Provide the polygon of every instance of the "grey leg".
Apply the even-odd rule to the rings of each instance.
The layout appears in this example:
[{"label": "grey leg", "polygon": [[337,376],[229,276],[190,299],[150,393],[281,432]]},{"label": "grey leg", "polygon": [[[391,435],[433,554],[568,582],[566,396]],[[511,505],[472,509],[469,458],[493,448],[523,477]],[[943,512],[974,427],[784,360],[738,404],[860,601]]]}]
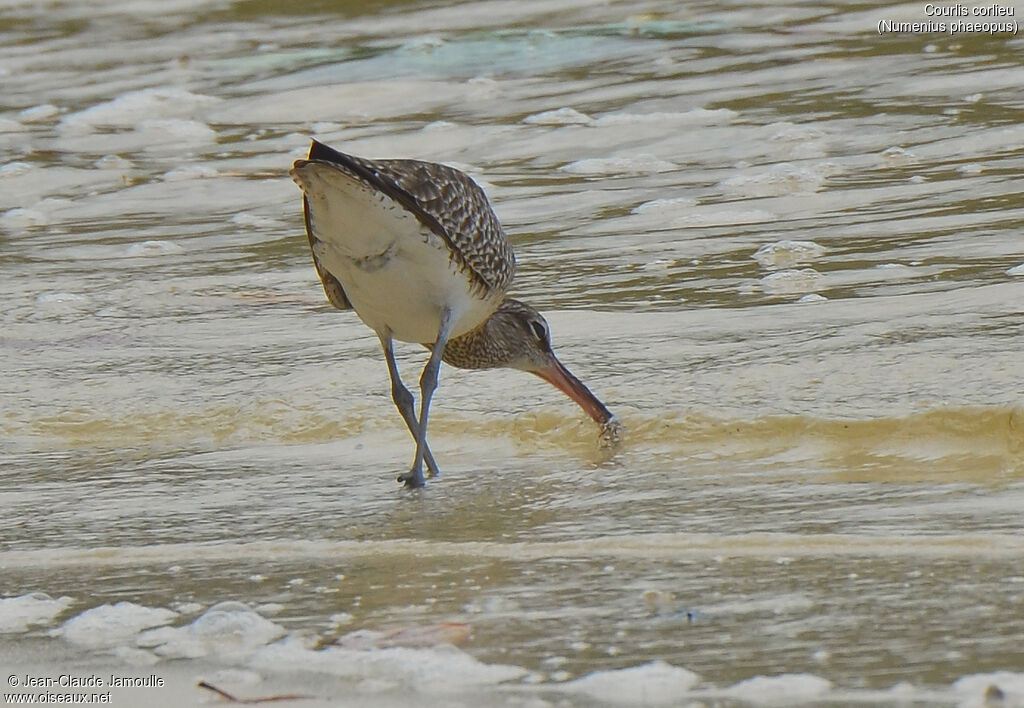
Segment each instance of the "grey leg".
[{"label": "grey leg", "polygon": [[439,331],[430,356],[420,378],[421,400],[416,452],[413,466],[405,480],[406,486],[423,486],[422,464],[428,449],[426,440],[429,409],[433,394],[437,386],[442,353],[448,340],[453,322],[452,311],[448,308],[444,308],[441,312]]},{"label": "grey leg", "polygon": [[[414,439],[419,442],[419,423],[416,418],[413,397],[402,381],[396,363],[393,348],[393,343],[390,334],[378,334],[386,358],[391,384],[392,398],[401,415]],[[439,470],[428,447],[423,457],[431,477],[440,475]],[[406,481],[403,475],[398,481]]]}]

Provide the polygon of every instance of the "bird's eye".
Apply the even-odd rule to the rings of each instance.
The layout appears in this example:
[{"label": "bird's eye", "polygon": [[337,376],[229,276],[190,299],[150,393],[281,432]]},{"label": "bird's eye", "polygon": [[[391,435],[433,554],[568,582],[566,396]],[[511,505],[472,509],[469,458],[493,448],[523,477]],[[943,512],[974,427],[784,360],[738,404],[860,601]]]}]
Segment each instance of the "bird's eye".
[{"label": "bird's eye", "polygon": [[530,322],[530,325],[536,338],[543,343],[548,343],[548,332],[544,323],[536,320]]}]

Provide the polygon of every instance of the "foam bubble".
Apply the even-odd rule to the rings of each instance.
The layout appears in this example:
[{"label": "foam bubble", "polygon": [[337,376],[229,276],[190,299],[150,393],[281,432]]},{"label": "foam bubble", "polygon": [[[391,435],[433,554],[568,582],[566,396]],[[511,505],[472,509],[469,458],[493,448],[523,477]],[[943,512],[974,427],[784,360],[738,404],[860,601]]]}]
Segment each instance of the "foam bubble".
[{"label": "foam bubble", "polygon": [[357,678],[365,682],[386,682],[406,685],[414,689],[430,693],[452,693],[475,687],[490,686],[523,677],[528,673],[526,669],[514,665],[487,664],[452,646],[429,648],[409,648],[401,647],[366,650],[360,650],[333,646],[317,650],[308,649],[294,638],[268,645],[260,651],[250,661],[251,668],[280,671],[310,671],[344,677]]},{"label": "foam bubble", "polygon": [[830,692],[832,685],[830,681],[812,674],[785,674],[773,676],[756,676],[733,685],[724,691],[730,696],[757,705],[776,705],[787,706],[823,697]]},{"label": "foam bubble", "polygon": [[87,132],[99,127],[131,127],[143,121],[161,117],[190,115],[198,109],[219,102],[218,98],[193,93],[183,89],[168,87],[158,87],[129,92],[115,98],[67,116],[61,122],[61,127],[74,132]]},{"label": "foam bubble", "polygon": [[830,163],[822,163],[812,166],[797,166],[790,163],[781,163],[759,172],[745,170],[739,174],[722,180],[718,186],[725,192],[745,197],[763,197],[813,193],[819,191],[832,171]]},{"label": "foam bubble", "polygon": [[883,151],[880,155],[884,164],[888,166],[903,166],[911,164],[917,160],[917,156],[910,151],[898,146],[893,146]]},{"label": "foam bubble", "polygon": [[761,280],[762,289],[765,293],[774,295],[806,293],[820,288],[824,277],[813,269],[805,268],[803,269],[788,269],[766,275]]},{"label": "foam bubble", "polygon": [[530,115],[523,119],[523,123],[539,125],[590,125],[595,122],[593,118],[571,107],[565,107],[547,111]]},{"label": "foam bubble", "polygon": [[139,646],[152,649],[155,654],[167,658],[197,658],[212,655],[229,660],[238,660],[247,657],[266,645],[284,636],[284,628],[253,611],[241,603],[233,602],[223,602],[212,607],[191,623],[183,627],[163,627],[145,632],[139,635],[137,642]]},{"label": "foam bubble", "polygon": [[43,593],[30,593],[14,597],[0,598],[0,633],[16,633],[25,632],[30,626],[48,624],[59,614],[72,604],[72,599],[65,596],[55,599]]},{"label": "foam bubble", "polygon": [[150,240],[143,242],[132,244],[125,249],[124,255],[130,257],[148,257],[184,253],[184,249],[179,245],[170,241],[160,240]]},{"label": "foam bubble", "polygon": [[579,160],[563,165],[559,169],[573,174],[590,175],[636,174],[642,174],[675,170],[679,167],[674,163],[662,160],[653,155],[647,154],[640,154],[630,157],[592,158]]},{"label": "foam bubble", "polygon": [[762,246],[753,254],[752,258],[757,261],[760,266],[767,268],[791,268],[800,263],[806,263],[822,256],[827,251],[824,247],[812,241],[784,240]]},{"label": "foam bubble", "polygon": [[625,669],[595,672],[576,680],[559,685],[558,690],[585,694],[603,702],[626,705],[679,705],[699,679],[697,674],[684,668],[673,666],[662,661],[655,661],[650,663]]},{"label": "foam bubble", "polygon": [[132,639],[142,630],[166,624],[177,616],[176,612],[163,608],[151,608],[129,602],[122,601],[113,605],[105,604],[87,610],[65,622],[55,633],[70,642],[92,647],[112,647],[123,644]]},{"label": "foam bubble", "polygon": [[145,119],[138,124],[137,128],[147,139],[164,142],[171,140],[194,144],[211,143],[216,141],[217,133],[208,125],[199,121],[179,118]]}]

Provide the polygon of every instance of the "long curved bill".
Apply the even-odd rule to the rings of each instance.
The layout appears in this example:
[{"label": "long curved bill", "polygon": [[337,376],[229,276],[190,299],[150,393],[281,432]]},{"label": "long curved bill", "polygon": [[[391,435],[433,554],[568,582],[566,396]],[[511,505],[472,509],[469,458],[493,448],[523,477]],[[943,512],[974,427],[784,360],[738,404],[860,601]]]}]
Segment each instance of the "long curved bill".
[{"label": "long curved bill", "polygon": [[604,428],[615,417],[597,397],[556,358],[552,356],[550,365],[537,369],[532,372],[560,390],[574,401],[596,422]]}]

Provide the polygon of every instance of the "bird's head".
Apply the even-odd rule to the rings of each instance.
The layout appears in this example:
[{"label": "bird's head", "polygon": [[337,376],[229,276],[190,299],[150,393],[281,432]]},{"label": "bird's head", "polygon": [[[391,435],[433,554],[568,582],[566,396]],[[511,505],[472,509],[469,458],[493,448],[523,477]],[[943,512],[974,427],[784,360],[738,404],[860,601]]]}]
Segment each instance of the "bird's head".
[{"label": "bird's head", "polygon": [[482,339],[474,349],[478,352],[485,352],[484,359],[472,364],[458,359],[457,352],[453,350],[454,357],[449,357],[449,350],[459,345],[458,339],[449,343],[444,358],[454,365],[470,368],[508,367],[530,372],[550,383],[575,401],[592,419],[604,427],[613,418],[612,414],[594,394],[560,362],[552,350],[549,325],[543,316],[532,306],[514,299],[506,299],[481,328],[480,335]]}]

